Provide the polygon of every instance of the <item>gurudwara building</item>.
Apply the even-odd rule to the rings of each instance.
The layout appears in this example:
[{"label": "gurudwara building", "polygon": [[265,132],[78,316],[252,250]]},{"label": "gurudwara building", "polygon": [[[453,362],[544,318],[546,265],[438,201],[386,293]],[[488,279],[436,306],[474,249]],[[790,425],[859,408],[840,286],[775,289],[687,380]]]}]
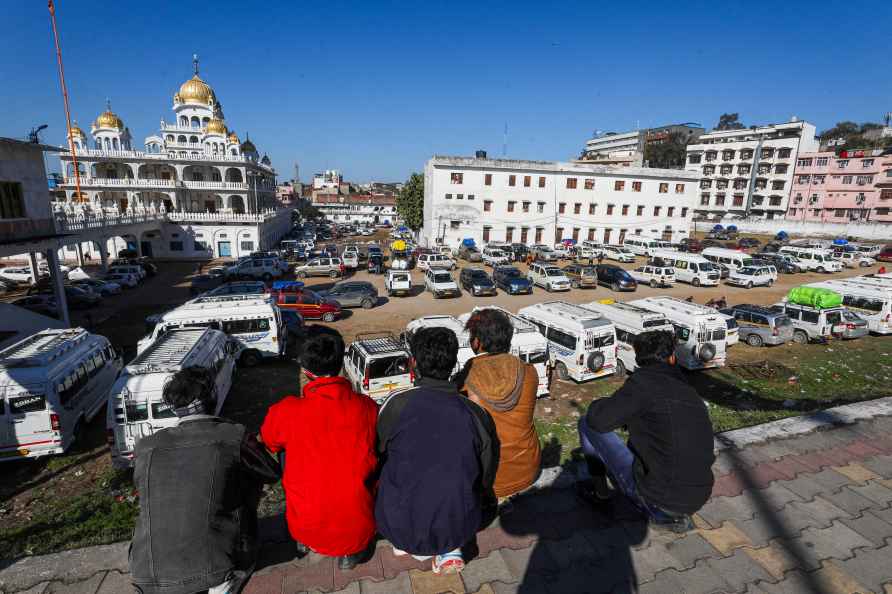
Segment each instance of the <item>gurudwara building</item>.
[{"label": "gurudwara building", "polygon": [[[65,203],[55,203],[57,214],[70,220],[111,218],[127,215],[152,213],[163,219],[160,229],[149,231],[140,237],[108,237],[108,249],[113,254],[126,245],[145,255],[170,258],[237,257],[271,247],[290,227],[290,212],[282,210],[276,199],[276,174],[267,155],[262,156],[246,133],[243,140],[227,125],[221,103],[212,87],[200,77],[196,57],[193,76],[181,84],[172,97],[173,122],[162,119],[158,132],[145,138],[142,149],[135,149],[131,132],[121,117],[108,106],[91,124],[89,136],[75,123],[70,129],[69,147],[60,154],[64,179]],[[100,248],[93,240],[70,249],[88,254]],[[80,192],[75,177],[75,158],[79,177]]]}]

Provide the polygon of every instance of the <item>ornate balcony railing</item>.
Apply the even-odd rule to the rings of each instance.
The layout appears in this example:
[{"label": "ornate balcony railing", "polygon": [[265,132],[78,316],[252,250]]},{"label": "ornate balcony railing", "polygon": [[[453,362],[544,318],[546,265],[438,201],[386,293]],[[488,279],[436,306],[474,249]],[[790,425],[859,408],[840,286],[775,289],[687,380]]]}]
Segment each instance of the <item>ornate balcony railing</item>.
[{"label": "ornate balcony railing", "polygon": [[228,190],[235,191],[247,191],[249,187],[248,183],[236,182],[210,181],[196,181],[186,180],[182,182],[184,186],[190,189]]},{"label": "ornate balcony railing", "polygon": [[[81,177],[80,184],[83,187],[139,187],[162,188],[172,189],[176,187],[176,180],[136,178],[97,178]],[[73,187],[76,186],[74,177],[69,177],[64,179],[62,186],[69,186]]]}]

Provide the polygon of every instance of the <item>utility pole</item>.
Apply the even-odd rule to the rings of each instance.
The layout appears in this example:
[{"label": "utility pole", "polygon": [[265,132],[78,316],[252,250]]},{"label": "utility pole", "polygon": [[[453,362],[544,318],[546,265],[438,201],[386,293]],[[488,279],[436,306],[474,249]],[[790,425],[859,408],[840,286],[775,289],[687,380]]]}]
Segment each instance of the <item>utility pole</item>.
[{"label": "utility pole", "polygon": [[[760,135],[757,146],[754,151],[753,160],[753,164],[751,170],[745,206],[744,218],[749,218],[752,205],[752,199],[754,186],[757,174],[758,167],[761,156],[761,152],[764,136]],[[733,203],[733,190],[732,193],[732,205]]]}]

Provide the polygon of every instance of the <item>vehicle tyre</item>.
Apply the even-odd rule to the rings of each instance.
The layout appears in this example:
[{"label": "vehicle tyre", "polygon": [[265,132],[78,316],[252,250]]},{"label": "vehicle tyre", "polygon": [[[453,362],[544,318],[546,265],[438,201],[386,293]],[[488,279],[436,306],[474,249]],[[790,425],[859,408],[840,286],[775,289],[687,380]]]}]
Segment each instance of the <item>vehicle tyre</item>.
[{"label": "vehicle tyre", "polygon": [[580,287],[580,286],[579,282],[574,280],[574,281],[571,282],[571,287],[575,289],[579,289]]},{"label": "vehicle tyre", "polygon": [[76,421],[72,433],[72,439],[71,444],[75,444],[79,442],[83,441],[84,427],[85,424],[83,416]]},{"label": "vehicle tyre", "polygon": [[627,374],[627,370],[623,362],[618,358],[615,370],[615,375],[619,378],[624,379]]},{"label": "vehicle tyre", "polygon": [[697,355],[700,360],[704,362],[710,361],[714,358],[716,354],[716,350],[715,346],[710,343],[706,343],[701,346]]},{"label": "vehicle tyre", "polygon": [[375,303],[371,298],[367,298],[362,301],[361,306],[365,309],[370,309],[374,307]]},{"label": "vehicle tyre", "polygon": [[323,322],[325,322],[329,323],[334,321],[335,319],[335,314],[332,312],[326,312],[321,318]]},{"label": "vehicle tyre", "polygon": [[757,334],[754,333],[749,335],[746,339],[747,345],[754,347],[760,347],[763,345],[763,341],[761,337]]},{"label": "vehicle tyre", "polygon": [[700,279],[695,277],[692,282],[692,285],[696,287],[699,287],[701,283]]},{"label": "vehicle tyre", "polygon": [[601,369],[604,365],[605,361],[605,357],[603,353],[599,352],[595,352],[590,354],[587,360],[587,366],[590,371],[595,372]]},{"label": "vehicle tyre", "polygon": [[774,281],[773,279],[769,279],[768,283],[768,287],[772,287],[774,283]]},{"label": "vehicle tyre", "polygon": [[566,381],[570,379],[569,373],[564,363],[560,362],[555,363],[555,370],[560,380]]},{"label": "vehicle tyre", "polygon": [[822,266],[821,266],[817,268],[817,272],[821,273],[825,273],[826,271],[824,267]]},{"label": "vehicle tyre", "polygon": [[615,282],[611,284],[611,290],[615,292],[619,292],[620,290],[619,284]]},{"label": "vehicle tyre", "polygon": [[807,344],[809,340],[808,341],[808,336],[806,332],[801,330],[795,330],[793,334],[793,341],[798,344],[803,345]]},{"label": "vehicle tyre", "polygon": [[241,364],[246,367],[255,367],[260,363],[261,359],[260,355],[256,351],[250,350],[243,353],[240,359]]},{"label": "vehicle tyre", "polygon": [[651,279],[649,283],[649,285],[653,288],[658,288],[659,286],[658,280],[657,282],[656,279]]},{"label": "vehicle tyre", "polygon": [[753,282],[749,280],[746,286],[747,289],[752,289],[753,287]]},{"label": "vehicle tyre", "polygon": [[335,279],[333,278],[337,278],[339,275],[340,274],[336,271],[330,271],[329,273],[329,277]]},{"label": "vehicle tyre", "polygon": [[300,272],[296,272],[295,275],[298,278],[307,278],[307,272],[305,271],[298,271]]},{"label": "vehicle tyre", "polygon": [[388,291],[388,295],[389,297],[393,297],[394,295],[393,291],[389,290]]},{"label": "vehicle tyre", "polygon": [[871,265],[865,261],[860,261],[859,264],[860,267],[868,267]]},{"label": "vehicle tyre", "polygon": [[552,292],[552,288],[550,283],[547,283],[545,287],[546,291],[548,292]]},{"label": "vehicle tyre", "polygon": [[267,272],[268,273],[264,273],[261,278],[264,282],[270,282],[272,279],[273,278],[271,274]]}]

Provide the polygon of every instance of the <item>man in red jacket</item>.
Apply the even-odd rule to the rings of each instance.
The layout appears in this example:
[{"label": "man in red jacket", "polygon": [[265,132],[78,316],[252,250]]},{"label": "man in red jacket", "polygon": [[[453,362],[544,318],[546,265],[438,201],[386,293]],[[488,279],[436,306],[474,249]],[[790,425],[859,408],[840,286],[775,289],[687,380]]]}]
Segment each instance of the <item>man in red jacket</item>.
[{"label": "man in red jacket", "polygon": [[370,489],[377,462],[375,450],[377,406],[369,397],[354,392],[347,380],[339,376],[345,349],[343,338],[334,329],[316,325],[308,331],[300,361],[308,381],[300,397],[288,396],[270,408],[259,433],[263,442],[272,453],[286,451],[283,484],[286,497],[286,514],[289,530],[300,551],[312,550],[320,554],[339,557],[339,568],[351,569],[362,560],[376,532],[373,495]]}]

